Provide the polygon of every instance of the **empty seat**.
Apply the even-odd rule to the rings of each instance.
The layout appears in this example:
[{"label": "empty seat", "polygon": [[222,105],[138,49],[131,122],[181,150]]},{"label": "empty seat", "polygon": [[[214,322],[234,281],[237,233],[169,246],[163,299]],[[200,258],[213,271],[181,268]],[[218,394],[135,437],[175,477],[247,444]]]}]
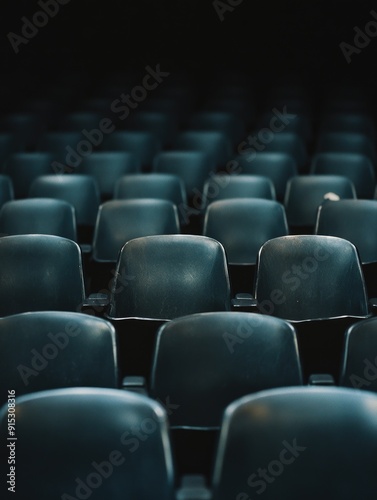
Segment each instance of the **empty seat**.
[{"label": "empty seat", "polygon": [[11,113],[3,118],[0,123],[0,127],[5,131],[11,133],[17,144],[17,151],[23,151],[29,149],[34,148],[40,135],[43,131],[45,127],[42,118],[36,113]]},{"label": "empty seat", "polygon": [[93,264],[91,272],[91,291],[97,291],[101,289],[110,291],[109,283],[114,277],[111,273],[115,266],[120,251],[126,242],[132,239],[145,236],[180,233],[178,213],[176,207],[170,201],[154,199],[134,199],[132,200],[114,200],[101,205],[99,210],[94,235],[92,257]]},{"label": "empty seat", "polygon": [[192,199],[198,192],[202,192],[205,181],[208,177],[210,170],[206,154],[204,152],[196,151],[165,151],[160,153],[155,157],[153,170],[157,173],[166,173],[176,175],[181,178],[185,186],[188,199]]},{"label": "empty seat", "polygon": [[351,326],[347,331],[345,337],[345,344],[343,354],[340,378],[340,385],[346,387],[351,387],[370,391],[377,392],[377,318],[370,318]]},{"label": "empty seat", "polygon": [[240,118],[231,113],[221,112],[205,112],[199,112],[192,114],[186,127],[191,130],[216,131],[224,133],[230,140],[232,144],[237,145],[242,138],[245,131],[242,121]]},{"label": "empty seat", "polygon": [[228,407],[224,417],[213,474],[213,500],[246,499],[261,495],[267,500],[283,499],[296,500],[304,499],[311,500],[352,500],[358,498],[369,500],[374,498],[377,485],[374,463],[375,452],[377,444],[377,420],[376,415],[377,397],[373,394],[338,388],[287,388],[265,391],[240,399]]},{"label": "empty seat", "polygon": [[169,146],[173,143],[177,130],[177,125],[173,116],[169,113],[140,111],[131,114],[123,124],[130,130],[150,132],[153,136],[158,138],[163,147]]},{"label": "empty seat", "polygon": [[349,240],[356,246],[362,265],[369,297],[375,297],[377,293],[377,200],[338,200],[340,201],[325,204],[320,207],[315,230],[316,234],[335,236]]},{"label": "empty seat", "polygon": [[376,162],[376,155],[373,141],[367,136],[359,133],[335,132],[331,132],[327,133],[323,133],[319,138],[316,153],[334,152],[343,153],[355,153],[367,156],[371,161],[375,168]]},{"label": "empty seat", "polygon": [[93,145],[79,132],[49,132],[40,137],[37,147],[37,151],[42,152],[48,152],[53,156],[53,160],[56,164],[60,163],[73,169],[82,161],[82,155],[78,154],[77,148],[81,141],[85,141],[90,146],[85,148],[84,147],[85,152],[84,156],[93,151]]},{"label": "empty seat", "polygon": [[0,207],[4,205],[4,203],[5,203],[13,199],[14,196],[13,185],[10,177],[6,175],[0,175]]},{"label": "empty seat", "polygon": [[16,147],[14,138],[11,134],[7,133],[0,133],[0,171],[2,168],[2,166],[9,156],[11,154],[15,151]]},{"label": "empty seat", "polygon": [[275,200],[275,191],[272,181],[266,177],[255,175],[242,175],[238,176],[234,175],[212,175],[205,184],[203,192],[202,203],[202,208],[216,201],[235,198],[262,198],[271,200]]},{"label": "empty seat", "polygon": [[369,315],[367,296],[361,266],[356,248],[352,243],[344,239],[328,236],[308,235],[278,237],[263,244],[258,258],[255,288],[255,296],[260,311],[265,314],[270,314],[294,322],[298,334],[300,350],[304,364],[305,374],[328,372],[338,377],[341,348],[345,327]]},{"label": "empty seat", "polygon": [[11,155],[5,164],[4,171],[12,180],[14,188],[15,198],[24,198],[28,197],[31,184],[38,176],[53,174],[54,172],[52,165],[54,158],[50,153],[17,153]]},{"label": "empty seat", "polygon": [[271,200],[241,198],[220,201],[210,204],[207,209],[204,222],[203,235],[216,239],[224,246],[226,252],[233,292],[250,292],[253,281],[255,266],[260,248],[267,240],[288,234],[288,229],[284,207],[280,204]]},{"label": "empty seat", "polygon": [[44,197],[64,200],[74,206],[79,233],[78,234],[79,241],[91,241],[92,233],[95,223],[99,205],[100,199],[98,187],[94,178],[88,175],[82,175],[78,175],[41,176],[34,180],[30,188],[29,195],[31,198],[38,197],[36,198]]},{"label": "empty seat", "polygon": [[189,151],[202,151],[207,154],[211,166],[211,170],[224,166],[230,158],[232,150],[230,141],[224,133],[215,131],[187,131],[179,133],[174,144],[174,149]]},{"label": "empty seat", "polygon": [[243,98],[238,95],[231,97],[214,97],[210,99],[204,103],[204,109],[213,112],[222,112],[231,113],[236,116],[242,119],[246,126],[253,125],[255,120],[255,107],[251,100],[247,98]]},{"label": "empty seat", "polygon": [[187,205],[187,201],[186,194],[183,182],[177,175],[157,173],[158,174],[137,174],[124,176],[116,182],[114,190],[114,199],[134,199],[149,198],[161,199],[169,201],[176,205],[182,222],[183,222],[184,209]]},{"label": "empty seat", "polygon": [[125,152],[96,152],[83,159],[82,163],[77,170],[78,173],[91,176],[96,180],[102,200],[106,200],[112,198],[116,181],[124,175],[135,173],[141,170],[141,165],[140,161],[133,153]]},{"label": "empty seat", "polygon": [[115,388],[119,386],[118,377],[115,331],[111,324],[99,318],[94,318],[84,314],[53,311],[49,312],[35,312],[12,315],[0,320],[0,362],[4,376],[0,382],[1,404],[6,403],[7,389],[11,386],[19,397],[24,394],[45,390],[69,387],[102,387]]},{"label": "empty seat", "polygon": [[372,118],[366,114],[358,113],[353,113],[339,112],[337,113],[333,112],[331,113],[325,114],[320,124],[320,133],[338,132],[345,133],[359,133],[369,137],[373,142],[375,138],[375,129]]},{"label": "empty seat", "polygon": [[351,180],[355,188],[356,194],[358,198],[373,198],[375,183],[375,176],[372,161],[367,157],[359,154],[351,153],[322,153],[314,156],[312,163],[311,173],[322,175],[326,174],[331,175],[339,175],[344,176]]},{"label": "empty seat", "polygon": [[99,113],[91,112],[76,112],[65,115],[59,122],[58,127],[60,131],[65,131],[82,132],[83,129],[85,129],[89,132],[93,129],[98,129],[102,119],[105,117]]},{"label": "empty seat", "polygon": [[282,320],[275,318],[249,313],[218,312],[197,314],[176,319],[162,326],[158,332],[150,385],[150,395],[164,402],[168,396],[172,401],[179,401],[179,406],[169,417],[175,447],[177,462],[180,471],[208,473],[213,459],[214,444],[226,406],[239,397],[268,388],[302,384],[301,370],[294,328]]},{"label": "empty seat", "polygon": [[350,180],[343,176],[321,175],[294,176],[288,182],[284,201],[288,223],[291,228],[294,232],[298,231],[303,232],[307,231],[312,232],[315,224],[318,209],[321,204],[327,200],[334,200],[346,198],[357,198],[354,187]]},{"label": "empty seat", "polygon": [[37,198],[33,199],[28,199],[6,202],[0,210],[0,234],[9,235],[34,234],[48,234],[67,238],[76,241],[77,237],[76,230],[76,221],[75,212],[73,206],[66,202],[61,200],[42,198]]},{"label": "empty seat", "polygon": [[84,290],[80,249],[76,243],[64,238],[48,235],[19,235],[0,238],[0,317],[31,311],[55,310],[62,311],[79,311],[84,298]]},{"label": "empty seat", "polygon": [[288,180],[298,174],[296,163],[293,157],[285,153],[272,152],[274,153],[261,153],[257,155],[240,155],[235,158],[235,160],[239,165],[239,173],[249,175],[257,175],[269,178],[274,183],[277,201],[283,201]]},{"label": "empty seat", "polygon": [[[167,320],[193,313],[230,310],[230,288],[224,249],[219,242],[207,237],[188,235],[164,235],[139,238],[129,241],[123,246],[117,264],[115,277],[110,298],[110,306],[106,317],[113,320],[119,334],[122,365],[126,370],[137,369],[139,375],[141,370],[150,370],[150,359],[157,327]],[[133,343],[132,353],[126,342]],[[125,318],[123,332],[119,331]],[[137,360],[137,351],[140,358]]]},{"label": "empty seat", "polygon": [[160,151],[161,146],[157,138],[149,132],[144,132],[138,131],[134,132],[128,131],[116,131],[104,138],[104,140],[101,148],[104,151],[115,151],[130,152],[134,154],[141,163],[142,167],[147,170],[151,168],[154,156]]},{"label": "empty seat", "polygon": [[[306,167],[308,160],[305,144],[301,137],[295,133],[285,132],[274,133],[270,129],[263,129],[258,133],[247,137],[246,140],[240,143],[238,150],[240,154],[252,155],[257,156],[260,154],[267,152],[269,153],[274,152],[288,154],[294,158],[299,171],[303,171]],[[257,145],[254,145],[254,141],[256,141]],[[264,130],[268,132],[263,133]]]},{"label": "empty seat", "polygon": [[[39,500],[79,498],[83,496],[100,498],[149,500],[155,498],[170,500],[174,498],[174,477],[173,462],[168,433],[166,413],[161,405],[143,396],[113,389],[89,388],[71,388],[39,392],[16,399],[17,429],[17,495],[26,499],[32,490]],[[5,439],[8,428],[5,410],[1,414],[1,438]]]}]

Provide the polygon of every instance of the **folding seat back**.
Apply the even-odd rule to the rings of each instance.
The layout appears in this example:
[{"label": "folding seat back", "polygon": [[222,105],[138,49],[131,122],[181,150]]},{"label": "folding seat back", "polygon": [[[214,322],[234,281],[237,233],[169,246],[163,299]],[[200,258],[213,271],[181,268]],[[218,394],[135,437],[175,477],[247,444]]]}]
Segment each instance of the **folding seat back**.
[{"label": "folding seat back", "polygon": [[29,195],[32,198],[38,197],[39,198],[44,197],[64,200],[74,206],[76,214],[77,224],[83,226],[94,226],[100,201],[99,192],[96,182],[90,175],[78,175],[41,176],[34,180],[30,188]]},{"label": "folding seat back", "polygon": [[374,498],[377,485],[374,463],[377,440],[376,395],[342,388],[287,388],[260,392],[252,396],[247,396],[228,406],[224,417],[215,464],[213,478],[213,500],[227,500],[231,498],[246,499],[261,495],[267,500],[277,499],[288,500],[308,499],[339,500],[359,498],[370,500]]},{"label": "folding seat back", "polygon": [[202,208],[204,208],[211,203],[221,200],[240,198],[261,198],[271,200],[275,200],[275,190],[272,181],[266,177],[255,175],[242,175],[238,176],[234,175],[212,175],[206,182],[203,191]]},{"label": "folding seat back", "polygon": [[[83,498],[123,500],[128,499],[148,500],[155,498],[166,500],[174,500],[174,472],[165,411],[161,405],[140,395],[112,389],[88,388],[72,388],[45,391],[16,398],[17,432],[17,494],[22,498],[27,498],[31,491],[40,500]],[[6,409],[1,412],[1,438],[5,439],[8,428]]]},{"label": "folding seat back", "polygon": [[346,240],[330,236],[308,235],[286,236],[273,239],[265,243],[260,250],[258,261],[257,277],[255,287],[255,296],[262,311],[268,314],[293,321],[300,321],[340,317],[344,316],[365,317],[368,313],[367,299],[361,267],[356,248],[353,244]]},{"label": "folding seat back", "polygon": [[125,175],[139,172],[141,168],[140,160],[132,153],[126,152],[95,152],[85,158],[77,169],[78,173],[91,176],[96,180],[102,200],[106,200],[112,198],[116,181]]},{"label": "folding seat back", "polygon": [[233,97],[213,97],[204,103],[204,109],[210,112],[222,112],[231,113],[236,116],[243,120],[246,126],[253,125],[255,120],[255,106],[253,102],[247,97],[241,97],[237,95]]},{"label": "folding seat back", "polygon": [[175,175],[181,178],[185,186],[188,199],[193,198],[198,191],[202,192],[204,184],[210,173],[210,167],[205,153],[198,151],[164,151],[156,156],[154,160],[154,172]]},{"label": "folding seat back", "polygon": [[1,165],[6,161],[10,154],[12,154],[15,150],[15,140],[13,136],[9,133],[0,133],[0,165]]},{"label": "folding seat back", "polygon": [[136,174],[123,176],[116,182],[114,190],[114,199],[132,199],[151,198],[167,200],[175,204],[178,208],[187,204],[186,195],[182,180],[177,175],[157,173],[159,174]]},{"label": "folding seat back", "polygon": [[232,144],[237,145],[241,140],[245,132],[242,120],[231,113],[221,112],[206,112],[193,113],[186,127],[191,130],[206,131],[216,131],[224,133],[230,140]]},{"label": "folding seat back", "polygon": [[158,332],[150,386],[151,396],[164,401],[168,395],[172,401],[179,401],[181,406],[169,417],[172,428],[212,429],[220,427],[223,412],[228,404],[241,396],[268,388],[302,384],[301,370],[294,328],[288,323],[280,319],[249,313],[217,312],[197,314],[176,319],[163,325]]},{"label": "folding seat back", "polygon": [[44,127],[43,120],[37,113],[11,113],[2,119],[0,123],[0,127],[13,135],[17,143],[17,150],[22,151],[28,149],[34,148],[40,135],[43,131]]},{"label": "folding seat back", "polygon": [[240,174],[265,176],[270,179],[273,183],[275,189],[277,201],[278,200],[283,202],[288,180],[298,174],[296,163],[293,157],[285,153],[261,153],[257,155],[238,155],[235,160],[238,164]]},{"label": "folding seat back", "polygon": [[81,132],[85,129],[89,132],[93,129],[99,129],[101,121],[104,117],[100,113],[90,112],[76,112],[65,115],[59,122],[58,127],[60,131],[64,131]]},{"label": "folding seat back", "polygon": [[320,126],[320,134],[332,132],[339,133],[359,133],[369,137],[373,141],[375,137],[375,128],[371,117],[362,113],[330,112],[323,117]]},{"label": "folding seat back", "polygon": [[98,262],[116,262],[120,251],[126,242],[132,239],[147,236],[167,234],[174,234],[180,232],[178,215],[176,207],[170,202],[165,200],[151,199],[134,199],[132,200],[115,200],[107,202],[100,207],[98,214],[93,243],[93,259]]},{"label": "folding seat back", "polygon": [[[251,142],[246,142],[241,152],[250,153],[255,153],[257,156],[265,152],[271,153],[272,152],[285,153],[292,156],[295,160],[299,171],[303,171],[307,165],[308,157],[304,141],[297,133],[286,132],[284,131],[277,133],[275,133],[269,130],[269,135],[266,134],[264,142],[261,138],[259,143],[257,151],[253,147],[248,145]],[[259,135],[256,136],[259,140]]]},{"label": "folding seat back", "polygon": [[54,162],[58,162],[70,166],[73,161],[77,162],[77,158],[74,158],[74,154],[77,148],[81,141],[86,140],[89,144],[89,141],[79,132],[49,132],[40,137],[37,147],[37,151],[42,152],[49,152],[53,157]]},{"label": "folding seat back", "polygon": [[12,180],[14,188],[15,198],[24,198],[28,197],[31,184],[37,177],[54,173],[53,168],[51,165],[55,158],[49,153],[17,153],[11,155],[5,165],[4,171]]},{"label": "folding seat back", "polygon": [[319,208],[315,231],[316,234],[334,236],[346,239],[352,242],[356,247],[358,251],[361,263],[365,264],[377,262],[377,200],[340,200],[335,202],[329,202],[324,204]]},{"label": "folding seat back", "polygon": [[6,202],[0,210],[0,234],[7,235],[38,234],[45,234],[59,236],[76,241],[77,237],[75,212],[73,206],[66,202],[61,200],[42,198],[37,198],[33,199],[28,199]]},{"label": "folding seat back", "polygon": [[222,132],[214,131],[186,131],[179,134],[178,135],[174,145],[174,149],[188,151],[202,151],[206,153],[213,169],[224,166],[230,158],[232,150],[230,141],[226,135]]},{"label": "folding seat back", "polygon": [[327,133],[323,133],[319,138],[316,153],[332,152],[347,153],[355,153],[367,156],[372,162],[375,167],[376,161],[376,155],[373,142],[369,137],[360,133],[336,132],[331,132]]},{"label": "folding seat back", "polygon": [[353,184],[358,198],[373,198],[375,183],[375,176],[372,163],[367,156],[350,153],[324,153],[315,155],[312,161],[311,173],[322,175],[339,175],[347,177]]},{"label": "folding seat back", "polygon": [[356,389],[360,389],[377,392],[377,318],[370,318],[353,325],[347,331],[345,337],[345,342],[342,360],[340,378],[340,385],[346,387],[352,387]]},{"label": "folding seat back", "polygon": [[288,234],[288,227],[284,207],[280,204],[271,200],[239,198],[214,202],[209,205],[206,211],[203,230],[203,235],[216,239],[224,246],[227,256],[228,266],[232,289],[234,295],[241,292],[251,292],[252,284],[254,280],[257,257],[261,247],[267,240]]},{"label": "folding seat back", "polygon": [[159,112],[139,111],[130,115],[125,122],[125,126],[130,130],[149,132],[155,137],[157,137],[161,144],[165,147],[172,144],[176,135],[177,129],[176,121],[172,114]]},{"label": "folding seat back", "polygon": [[318,208],[321,204],[327,200],[341,199],[345,198],[348,199],[357,198],[354,187],[350,180],[343,176],[325,175],[306,175],[304,176],[297,176],[290,179],[287,184],[286,192],[284,201],[288,223],[291,228],[295,231],[302,231],[309,230],[311,233],[316,220]]},{"label": "folding seat back", "polygon": [[147,170],[152,166],[154,156],[160,151],[161,147],[160,143],[156,136],[155,136],[149,132],[133,131],[135,132],[127,131],[116,131],[105,137],[101,149],[103,151],[120,151],[133,153],[141,163],[142,167]]},{"label": "folding seat back", "polygon": [[2,285],[0,289],[0,317],[24,312],[48,310],[76,311],[83,302],[84,290],[80,249],[76,243],[64,238],[48,235],[19,235],[0,238],[0,280]]},{"label": "folding seat back", "polygon": [[229,281],[224,250],[220,243],[212,239],[200,236],[186,235],[163,235],[138,238],[127,242],[122,249],[118,260],[113,292],[117,287],[117,279],[126,274],[129,278],[128,286],[123,286],[120,293],[112,293],[109,314],[110,318],[151,318],[168,320],[185,315],[200,312],[230,310],[230,298]]},{"label": "folding seat back", "polygon": [[115,331],[111,324],[101,319],[78,313],[49,311],[18,314],[0,319],[0,360],[4,376],[0,382],[1,405],[6,403],[7,390],[11,385],[18,397],[24,394],[45,390],[69,387],[99,387],[118,388],[117,357],[115,339]]},{"label": "folding seat back", "polygon": [[12,181],[10,177],[6,175],[0,175],[0,207],[4,205],[4,203],[5,203],[13,199],[14,195],[13,186]]}]

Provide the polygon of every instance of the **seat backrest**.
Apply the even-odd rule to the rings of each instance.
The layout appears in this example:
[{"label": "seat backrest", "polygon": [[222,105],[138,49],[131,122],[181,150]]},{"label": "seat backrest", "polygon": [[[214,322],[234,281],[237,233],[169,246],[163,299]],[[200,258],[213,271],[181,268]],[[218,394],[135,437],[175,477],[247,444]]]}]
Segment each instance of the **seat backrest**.
[{"label": "seat backrest", "polygon": [[14,186],[15,198],[28,198],[30,186],[35,179],[39,176],[52,174],[53,170],[51,165],[54,159],[53,155],[49,153],[18,153],[11,155],[5,165],[4,171],[12,180]]},{"label": "seat backrest", "polygon": [[165,200],[151,199],[115,200],[107,202],[100,206],[96,224],[93,242],[93,259],[98,262],[116,262],[120,251],[124,244],[131,239],[147,236],[163,234],[176,234],[180,232],[178,213],[176,207],[170,202]]},{"label": "seat backrest", "polygon": [[151,198],[162,199],[170,201],[178,207],[186,203],[186,198],[184,186],[182,180],[176,175],[158,173],[160,174],[141,174],[127,175],[123,176],[116,182],[114,190],[114,199],[132,199]]},{"label": "seat backrest", "polygon": [[0,238],[0,317],[23,312],[48,310],[77,311],[84,298],[84,289],[80,248],[75,242],[61,237],[48,235],[18,235]]},{"label": "seat backrest", "polygon": [[230,286],[224,249],[219,242],[202,236],[184,235],[165,235],[139,238],[129,241],[122,249],[118,260],[111,298],[111,302],[109,316],[117,318],[128,317],[163,319],[170,319],[198,312],[230,310]]},{"label": "seat backrest", "polygon": [[[22,498],[29,498],[31,490],[39,500],[83,498],[123,500],[127,499],[149,500],[154,497],[163,500],[173,500],[174,478],[171,447],[169,441],[166,412],[157,402],[140,395],[112,389],[72,388],[38,392],[16,399],[17,431],[17,494]],[[5,439],[8,428],[6,408],[1,412],[1,438]]]},{"label": "seat backrest", "polygon": [[314,226],[316,219],[319,206],[328,199],[357,198],[354,187],[350,180],[343,176],[323,175],[303,175],[291,178],[288,182],[284,201],[288,223],[291,226]]},{"label": "seat backrest", "polygon": [[371,160],[374,166],[376,159],[376,154],[373,142],[368,136],[360,133],[340,132],[330,132],[321,134],[318,141],[317,150],[318,153],[323,152],[332,152],[355,153],[366,155]]},{"label": "seat backrest", "polygon": [[316,234],[335,236],[349,240],[355,245],[358,250],[361,262],[364,264],[373,262],[377,262],[377,200],[340,200],[335,202],[329,202],[324,204],[319,208],[315,231]]},{"label": "seat backrest", "polygon": [[253,175],[244,175],[240,176],[232,175],[212,175],[206,182],[204,186],[202,204],[204,208],[211,203],[215,201],[236,198],[262,198],[271,200],[275,200],[275,190],[272,182],[268,177]]},{"label": "seat backrest", "polygon": [[6,175],[0,175],[0,207],[5,203],[13,199],[14,195],[13,186],[12,181],[10,177]]},{"label": "seat backrest", "polygon": [[204,151],[208,156],[209,161],[213,162],[213,167],[224,166],[230,157],[232,150],[230,140],[223,132],[213,131],[185,131],[178,134],[175,144],[175,149],[182,150]]},{"label": "seat backrest", "polygon": [[100,201],[99,191],[95,179],[88,175],[55,175],[41,176],[34,180],[30,188],[29,195],[32,198],[39,198],[43,197],[61,199],[73,205],[75,209],[77,224],[82,225],[94,226]]},{"label": "seat backrest", "polygon": [[290,178],[298,175],[296,162],[293,156],[285,153],[272,152],[270,153],[261,153],[257,155],[241,155],[236,157],[236,161],[239,163],[240,174],[264,176],[270,178],[274,185],[276,194],[276,198],[281,202],[284,198],[287,183]]},{"label": "seat backrest", "polygon": [[377,486],[377,477],[375,473],[375,457],[377,445],[377,395],[341,388],[286,388],[267,391],[240,399],[227,408],[223,421],[213,476],[214,500],[240,499],[245,500],[261,494],[267,500],[298,500],[304,498],[308,500],[338,500],[362,498],[366,500],[374,499]]},{"label": "seat backrest", "polygon": [[347,331],[345,337],[345,344],[343,354],[342,366],[340,376],[340,386],[351,387],[377,392],[377,318],[370,318],[353,325]]},{"label": "seat backrest", "polygon": [[180,401],[180,406],[170,417],[170,424],[176,428],[215,428],[220,426],[223,412],[228,404],[241,396],[269,388],[302,384],[302,378],[295,331],[289,323],[279,319],[251,313],[216,312],[198,314],[176,319],[163,325],[158,332],[150,386],[151,396],[164,401],[168,395],[172,401]]},{"label": "seat backrest", "polygon": [[271,200],[239,198],[219,201],[210,204],[206,211],[203,230],[203,235],[216,239],[224,246],[229,264],[256,264],[258,253],[261,247],[267,240],[288,234],[288,227],[284,208],[280,203]]},{"label": "seat backrest", "polygon": [[161,145],[158,139],[154,135],[149,132],[133,131],[116,131],[109,135],[106,136],[101,147],[102,151],[121,151],[133,153],[138,159],[143,167],[147,167],[151,166],[155,155],[160,151]]},{"label": "seat backrest", "polygon": [[312,166],[311,170],[312,174],[326,175],[339,175],[347,177],[354,185],[356,193],[358,198],[373,198],[375,182],[375,176],[372,163],[368,157],[364,155],[353,153],[333,153],[323,153],[315,155],[312,161]]},{"label": "seat backrest", "polygon": [[[15,390],[18,397],[24,394],[45,390],[69,387],[99,387],[118,388],[118,375],[115,331],[112,325],[104,320],[75,312],[48,312],[44,311],[13,315],[0,319],[0,362],[4,376],[0,381],[0,395],[5,398],[10,385]],[[4,398],[0,404],[7,403]]]},{"label": "seat backrest", "polygon": [[285,236],[268,241],[261,248],[258,259],[255,289],[255,294],[260,310],[264,313],[294,321],[331,318],[346,316],[365,317],[368,313],[367,299],[362,271],[356,248],[353,244],[346,240],[329,236],[307,235]]},{"label": "seat backrest", "polygon": [[67,238],[76,241],[77,237],[76,230],[76,220],[74,207],[65,201],[55,199],[41,198],[36,198],[32,199],[27,199],[11,201],[4,204],[0,211],[0,234],[7,235],[36,234],[48,234]]},{"label": "seat backrest", "polygon": [[113,194],[116,181],[124,175],[135,173],[141,170],[141,164],[139,159],[133,153],[127,152],[121,152],[96,152],[85,158],[83,160],[77,171],[79,173],[92,176],[96,181],[102,198],[111,198]]},{"label": "seat backrest", "polygon": [[202,192],[204,183],[210,172],[210,167],[205,153],[200,151],[164,151],[156,156],[154,160],[154,171],[157,173],[165,173],[179,176],[182,180],[186,188],[187,197],[193,197],[198,191]]}]

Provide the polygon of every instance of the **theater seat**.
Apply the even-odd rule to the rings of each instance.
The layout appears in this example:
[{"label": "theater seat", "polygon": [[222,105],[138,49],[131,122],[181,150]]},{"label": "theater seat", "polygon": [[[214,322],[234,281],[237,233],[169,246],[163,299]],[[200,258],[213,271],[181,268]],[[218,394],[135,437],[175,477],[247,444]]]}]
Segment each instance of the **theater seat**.
[{"label": "theater seat", "polygon": [[4,376],[0,382],[1,405],[6,403],[7,390],[10,386],[16,391],[17,397],[38,391],[68,387],[102,387],[115,388],[119,387],[118,375],[115,331],[109,323],[99,318],[94,318],[84,314],[52,311],[48,312],[43,311],[19,314],[0,319],[0,362]]},{"label": "theater seat", "polygon": [[84,298],[84,289],[80,248],[75,242],[61,237],[48,235],[19,235],[0,238],[0,317],[26,312],[47,310],[68,311],[80,311]]},{"label": "theater seat", "polygon": [[258,253],[261,247],[267,240],[288,234],[288,227],[284,207],[277,202],[271,200],[239,198],[219,201],[210,204],[206,211],[203,231],[203,235],[216,239],[224,246],[227,256],[229,271],[233,293],[246,292],[250,293],[254,277]]},{"label": "theater seat", "polygon": [[[114,500],[134,499],[149,500],[156,498],[163,500],[174,500],[174,474],[172,454],[168,434],[166,413],[161,405],[142,396],[113,389],[72,388],[45,391],[16,398],[17,430],[17,495],[21,498],[29,498],[31,490],[39,500],[65,499],[86,497],[96,499],[110,498]],[[1,412],[1,436],[3,441],[8,429],[6,409]]]},{"label": "theater seat", "polygon": [[341,366],[340,381],[341,386],[370,391],[377,392],[377,318],[370,318],[351,326],[347,331],[345,335],[345,342]]},{"label": "theater seat", "polygon": [[125,375],[144,375],[150,371],[151,357],[157,328],[165,322],[178,317],[194,313],[230,310],[230,286],[224,249],[219,242],[207,237],[188,235],[163,235],[139,238],[128,241],[122,248],[117,264],[115,277],[110,298],[110,304],[106,317],[114,323],[118,333],[121,365]]},{"label": "theater seat", "polygon": [[115,200],[107,202],[100,206],[95,229],[92,248],[91,288],[92,292],[106,289],[110,295],[110,283],[115,277],[111,272],[115,267],[119,254],[124,244],[133,239],[145,236],[168,234],[176,234],[180,232],[178,213],[175,205],[166,200],[150,199],[133,199],[131,200]]},{"label": "theater seat", "polygon": [[0,211],[0,234],[7,235],[36,234],[46,234],[58,236],[77,241],[75,212],[73,206],[68,203],[61,200],[42,198],[36,198],[34,199],[28,199],[11,201],[4,204]]},{"label": "theater seat", "polygon": [[176,319],[162,326],[157,335],[150,386],[150,395],[159,400],[179,401],[180,405],[169,417],[176,454],[177,464],[181,472],[209,474],[209,464],[213,463],[214,443],[221,423],[223,412],[228,404],[241,396],[269,388],[302,384],[301,369],[294,328],[285,321],[275,318],[249,313],[217,312],[197,314]]},{"label": "theater seat", "polygon": [[267,500],[300,500],[304,498],[308,500],[352,500],[358,498],[373,500],[377,486],[374,457],[377,444],[377,397],[373,394],[338,388],[286,388],[260,392],[252,396],[247,396],[235,402],[227,408],[222,425],[213,476],[213,500],[226,500],[230,499],[247,500],[259,495]]},{"label": "theater seat", "polygon": [[259,254],[254,294],[261,312],[291,321],[296,327],[305,376],[315,373],[330,373],[338,380],[340,359],[344,333],[347,326],[369,316],[368,300],[360,262],[355,246],[347,240],[330,236],[308,235],[276,237],[263,245]]},{"label": "theater seat", "polygon": [[10,177],[6,175],[0,175],[0,207],[4,205],[4,203],[5,203],[13,199],[14,196],[13,185]]},{"label": "theater seat", "polygon": [[328,200],[347,199],[356,198],[356,193],[353,185],[350,180],[343,176],[327,175],[303,175],[291,178],[288,182],[284,202],[288,222],[291,233],[313,233],[319,206]]},{"label": "theater seat", "polygon": [[38,176],[53,174],[54,172],[51,165],[54,159],[53,155],[46,153],[39,153],[34,152],[30,153],[17,153],[10,156],[4,167],[4,173],[8,175],[12,180],[14,188],[15,198],[24,198],[28,197],[31,184]]}]

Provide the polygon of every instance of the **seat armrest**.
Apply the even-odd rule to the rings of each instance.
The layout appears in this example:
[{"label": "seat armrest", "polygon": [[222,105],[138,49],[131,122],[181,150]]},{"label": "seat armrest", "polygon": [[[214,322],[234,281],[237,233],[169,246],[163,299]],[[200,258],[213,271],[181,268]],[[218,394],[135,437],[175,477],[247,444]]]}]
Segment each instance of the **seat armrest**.
[{"label": "seat armrest", "polygon": [[210,489],[206,485],[205,477],[201,475],[185,475],[181,477],[181,482],[180,486],[176,492],[176,500],[211,500],[212,496]]},{"label": "seat armrest", "polygon": [[141,394],[146,395],[148,395],[148,393],[146,385],[146,378],[142,376],[127,376],[123,378],[122,383],[122,387],[120,387],[124,390],[127,390]]},{"label": "seat armrest", "polygon": [[95,311],[100,312],[107,308],[110,303],[109,297],[107,294],[95,293],[86,298],[81,305],[81,312],[85,313],[87,311]]},{"label": "seat armrest", "polygon": [[90,244],[81,244],[79,245],[81,250],[82,254],[90,254],[92,251],[92,245]]},{"label": "seat armrest", "polygon": [[332,375],[330,374],[311,374],[309,378],[308,385],[315,386],[331,386],[335,385],[335,381]]},{"label": "seat armrest", "polygon": [[257,301],[251,294],[243,293],[238,293],[231,301],[232,308],[236,310],[246,310],[252,312],[259,312],[258,309],[258,305]]}]

